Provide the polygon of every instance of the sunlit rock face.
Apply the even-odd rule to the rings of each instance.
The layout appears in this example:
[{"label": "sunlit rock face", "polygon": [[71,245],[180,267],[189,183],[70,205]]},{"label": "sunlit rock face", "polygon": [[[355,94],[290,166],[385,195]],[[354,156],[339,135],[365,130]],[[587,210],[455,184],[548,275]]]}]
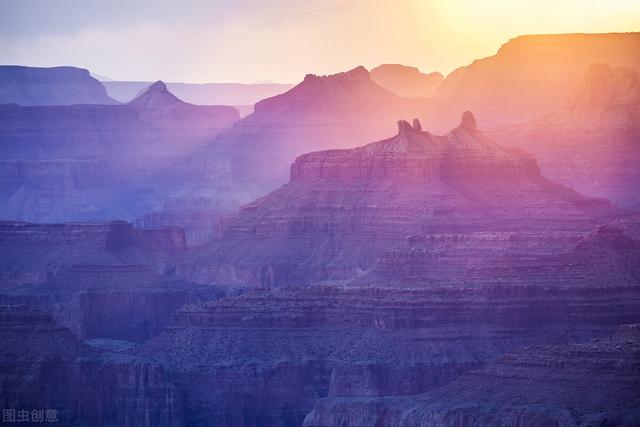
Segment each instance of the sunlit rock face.
[{"label": "sunlit rock face", "polygon": [[371,70],[371,77],[376,83],[400,96],[409,97],[431,97],[444,79],[442,73],[434,72],[427,74],[420,72],[417,68],[398,64],[383,64]]},{"label": "sunlit rock face", "polygon": [[[231,174],[236,185],[250,195],[248,201],[265,194],[287,181],[289,167],[296,157],[302,154],[321,149],[354,147],[391,134],[396,117],[427,117],[437,110],[434,101],[401,97],[375,83],[366,68],[358,67],[349,71],[327,76],[307,75],[302,82],[285,93],[257,102],[253,113],[234,125],[234,129],[219,136],[211,148],[223,146],[232,162]],[[208,154],[204,152],[203,162],[215,163],[220,154],[215,151]]]},{"label": "sunlit rock face", "polygon": [[569,426],[576,425],[635,425],[639,417],[637,402],[640,398],[640,373],[637,360],[640,354],[640,324],[621,326],[612,336],[580,344],[524,347],[479,370],[467,372],[447,386],[417,396],[377,399],[326,399],[319,402],[305,420],[304,427],[361,427],[373,425],[380,426],[459,426],[511,425],[524,426],[553,425]]},{"label": "sunlit rock face", "polygon": [[585,194],[608,198],[612,203],[631,208],[640,206],[640,194],[637,190],[640,185],[640,75],[637,70],[621,67],[612,67],[606,64],[595,64],[584,74],[578,86],[561,108],[552,113],[536,120],[495,130],[490,133],[495,140],[524,148],[536,156],[544,174]]},{"label": "sunlit rock face", "polygon": [[583,75],[591,64],[602,63],[640,69],[640,33],[610,33],[606,34],[571,34],[519,36],[504,44],[495,55],[478,60],[449,74],[436,91],[436,97],[445,101],[454,114],[467,109],[474,111],[485,129],[489,129],[536,119],[543,115],[556,111],[579,86],[579,76]]},{"label": "sunlit rock face", "polygon": [[[43,222],[94,221],[118,219],[132,220],[162,208],[166,199],[180,197],[187,199],[197,197],[215,198],[223,192],[216,190],[227,184],[218,180],[205,182],[202,171],[192,169],[189,159],[196,149],[212,141],[215,135],[239,118],[238,112],[232,107],[216,106],[198,106],[184,103],[169,93],[162,82],[157,82],[128,105],[90,105],[23,107],[15,105],[0,105],[0,182],[0,214],[1,218]],[[209,222],[191,225],[195,228],[211,230],[213,226]]]},{"label": "sunlit rock face", "polygon": [[105,88],[100,82],[91,76],[88,70],[74,67],[62,67],[42,68],[19,66],[5,66],[0,66],[0,104],[15,104],[23,106],[63,105],[84,104],[117,104],[118,102],[108,96]]},{"label": "sunlit rock face", "polygon": [[[320,280],[348,278],[368,272],[385,251],[406,242],[407,237],[424,234],[451,235],[529,232],[553,241],[555,232],[572,232],[588,230],[612,210],[605,200],[588,198],[542,177],[534,159],[524,152],[495,144],[478,131],[473,114],[466,112],[458,127],[446,135],[437,136],[421,129],[420,123],[399,122],[397,136],[353,149],[321,151],[300,156],[292,165],[290,182],[274,192],[243,207],[240,213],[222,221],[220,241],[187,254],[186,273],[192,279],[265,285],[296,285]],[[520,250],[544,253],[544,245],[534,239],[522,238]],[[479,237],[466,251],[480,253],[485,243]],[[578,237],[570,235],[566,241],[560,236],[557,244],[566,248]]]}]

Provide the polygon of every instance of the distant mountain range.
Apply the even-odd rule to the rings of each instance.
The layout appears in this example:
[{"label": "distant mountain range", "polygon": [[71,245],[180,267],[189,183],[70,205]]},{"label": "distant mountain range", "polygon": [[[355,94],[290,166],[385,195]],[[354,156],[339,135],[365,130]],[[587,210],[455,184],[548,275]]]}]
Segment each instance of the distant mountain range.
[{"label": "distant mountain range", "polygon": [[[229,105],[238,107],[242,115],[250,114],[253,105],[260,100],[285,92],[295,85],[290,84],[268,83],[194,83],[166,82],[168,89],[178,97],[184,101],[199,105]],[[153,82],[135,81],[101,81],[109,95],[120,102],[129,102],[137,96],[145,89],[150,86]]]}]

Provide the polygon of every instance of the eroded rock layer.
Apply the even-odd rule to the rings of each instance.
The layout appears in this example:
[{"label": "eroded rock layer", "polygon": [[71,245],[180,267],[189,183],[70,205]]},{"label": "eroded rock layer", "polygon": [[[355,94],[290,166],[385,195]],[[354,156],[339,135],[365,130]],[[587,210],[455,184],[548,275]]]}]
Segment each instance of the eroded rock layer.
[{"label": "eroded rock layer", "polygon": [[[67,329],[58,325],[47,315],[24,306],[3,304],[0,308],[0,334],[3,344],[0,349],[0,404],[3,408],[17,412],[28,408],[27,420],[65,426],[92,425],[149,426],[158,425],[179,426],[184,425],[182,399],[170,382],[166,372],[160,365],[134,359],[131,355],[92,347],[80,341]],[[36,414],[34,419],[33,410],[42,411],[42,416]]]},{"label": "eroded rock layer", "polygon": [[630,426],[637,425],[640,415],[637,408],[640,401],[640,325],[623,325],[611,337],[580,344],[526,347],[510,354],[482,369],[466,373],[447,386],[418,396],[378,399],[326,399],[319,402],[304,423],[304,427],[404,426],[493,426],[503,425],[526,426],[551,425],[567,426],[582,425],[611,425]]},{"label": "eroded rock layer", "polygon": [[[542,177],[535,161],[529,154],[494,144],[478,130],[473,115],[466,112],[459,127],[442,137],[422,130],[418,120],[412,125],[400,120],[398,135],[354,149],[321,151],[300,156],[291,167],[291,181],[274,192],[243,207],[239,214],[221,223],[221,237],[218,241],[187,254],[186,275],[197,280],[270,285],[296,285],[320,280],[348,278],[369,271],[385,252],[407,242],[407,237],[431,234],[460,250],[453,262],[465,261],[461,254],[494,257],[504,251],[539,254],[553,252],[553,248],[570,248],[581,232],[588,230],[612,212],[608,201],[586,197]],[[551,247],[543,245],[542,240],[551,242]]]},{"label": "eroded rock layer", "polygon": [[174,312],[184,304],[215,299],[225,294],[221,289],[209,286],[199,286],[175,279],[172,258],[186,249],[184,231],[175,228],[138,230],[125,221],[101,224],[74,224],[42,225],[23,223],[0,223],[0,240],[3,250],[0,260],[1,272],[0,303],[36,307],[49,314],[61,325],[67,327],[83,339],[107,338],[142,341],[156,335],[169,323]]}]

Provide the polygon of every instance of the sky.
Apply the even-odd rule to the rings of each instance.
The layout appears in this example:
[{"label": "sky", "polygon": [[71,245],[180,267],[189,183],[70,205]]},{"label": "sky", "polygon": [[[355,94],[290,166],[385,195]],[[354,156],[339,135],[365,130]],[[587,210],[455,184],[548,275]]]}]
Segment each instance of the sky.
[{"label": "sky", "polygon": [[69,65],[87,68],[95,74],[117,80],[208,82],[246,82],[267,81],[296,83],[309,73],[330,74],[362,65],[370,69],[382,63],[397,63],[416,66],[425,72],[439,71],[445,74],[476,59],[494,54],[501,45],[517,35],[583,32],[617,32],[640,31],[640,0],[484,0],[174,0],[0,0],[0,64],[43,66]]}]

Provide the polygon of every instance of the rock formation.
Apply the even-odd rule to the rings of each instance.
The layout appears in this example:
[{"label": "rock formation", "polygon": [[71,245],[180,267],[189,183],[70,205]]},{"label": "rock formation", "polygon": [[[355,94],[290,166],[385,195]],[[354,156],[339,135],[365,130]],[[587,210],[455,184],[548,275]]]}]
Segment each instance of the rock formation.
[{"label": "rock formation", "polygon": [[[421,130],[420,122],[399,121],[397,136],[356,148],[315,152],[298,157],[292,166],[290,182],[274,192],[243,207],[240,213],[223,221],[220,240],[186,255],[195,269],[194,279],[267,285],[296,285],[320,280],[348,278],[369,271],[384,252],[406,241],[409,236],[424,234],[448,235],[476,233],[539,232],[539,237],[552,238],[554,232],[565,232],[590,229],[611,209],[606,201],[582,196],[541,176],[534,158],[520,151],[500,146],[487,139],[477,128],[473,115],[467,111],[458,127],[442,137]],[[540,251],[546,248],[534,239],[519,239],[520,251]],[[482,252],[480,248],[471,246],[470,251]]]},{"label": "rock formation", "polygon": [[[221,155],[231,158],[231,176],[237,186],[250,195],[247,201],[254,199],[274,189],[286,182],[288,168],[296,157],[307,152],[324,149],[353,147],[391,134],[395,118],[405,116],[426,117],[436,110],[434,102],[424,99],[403,98],[376,84],[364,67],[358,67],[349,71],[328,76],[307,75],[303,82],[284,93],[258,102],[253,113],[234,125],[234,129],[219,136],[211,147],[212,153],[203,153],[203,161],[216,164]],[[220,147],[227,147],[224,154],[219,154]]]},{"label": "rock formation", "polygon": [[[194,424],[208,420],[222,426],[257,423],[266,426],[299,424],[313,402],[318,402],[306,420],[307,425],[402,425],[399,420],[431,421],[436,425],[473,420],[477,425],[527,417],[535,425],[570,419],[563,405],[570,407],[585,394],[596,393],[576,406],[589,419],[637,420],[638,414],[632,411],[639,375],[637,368],[637,341],[632,351],[617,344],[593,347],[583,342],[610,334],[621,324],[640,321],[640,219],[636,214],[596,228],[569,253],[526,257],[519,265],[504,267],[486,257],[483,273],[477,272],[467,280],[403,282],[397,285],[388,280],[377,285],[360,281],[342,287],[320,286],[251,291],[239,297],[186,306],[178,312],[171,327],[143,345],[139,354],[174,371],[175,384],[184,394]],[[528,347],[542,344],[565,345],[550,349]],[[623,335],[638,338],[636,329],[626,330]]]},{"label": "rock formation", "polygon": [[502,128],[491,132],[491,136],[502,143],[508,142],[532,152],[538,160],[544,174],[585,194],[606,198],[619,205],[632,208],[640,206],[640,195],[637,189],[640,184],[640,75],[637,70],[621,67],[614,68],[606,64],[595,64],[585,73],[578,86],[561,109],[534,121]]},{"label": "rock formation", "polygon": [[477,60],[465,67],[461,67],[447,76],[437,89],[435,96],[445,101],[454,115],[465,109],[472,109],[487,129],[532,120],[557,110],[576,89],[581,76],[591,64],[602,63],[639,69],[640,33],[612,33],[608,34],[568,34],[519,36],[504,44],[494,56]]},{"label": "rock formation", "polygon": [[509,354],[484,368],[466,373],[447,386],[417,396],[379,399],[364,398],[354,399],[342,398],[326,399],[318,403],[311,414],[305,419],[304,427],[361,427],[374,425],[382,427],[401,426],[458,426],[513,425],[526,426],[549,425],[636,425],[640,417],[637,404],[640,399],[640,371],[638,360],[640,353],[640,324],[622,326],[609,338],[603,338],[582,344],[526,347]]},{"label": "rock formation", "polygon": [[[295,85],[274,83],[252,83],[248,84],[236,83],[203,83],[199,84],[193,83],[167,82],[168,89],[179,98],[187,102],[198,105],[228,105],[236,107],[241,106],[250,106],[252,110],[254,104],[262,99],[273,97],[290,89]],[[103,81],[102,83],[111,97],[121,102],[128,102],[132,100],[153,83],[151,82],[127,81]]]},{"label": "rock formation", "polygon": [[[228,199],[219,189],[227,184],[221,180],[204,182],[204,171],[195,171],[188,160],[198,148],[206,145],[222,130],[240,117],[234,108],[222,106],[196,106],[182,102],[168,92],[160,81],[129,105],[90,105],[27,107],[12,105],[0,106],[0,135],[2,142],[0,161],[0,212],[1,218],[43,222],[98,221],[117,219],[133,220],[161,207],[169,197]],[[212,229],[211,223],[191,224],[197,234],[200,228]]]},{"label": "rock formation", "polygon": [[[81,342],[67,329],[58,325],[47,315],[24,306],[3,304],[0,308],[0,334],[3,344],[0,349],[0,406],[6,410],[12,410],[16,420],[65,426],[88,425],[155,426],[153,425],[184,426],[184,416],[181,398],[162,367],[133,357],[118,350],[111,351],[106,344],[99,349]],[[26,409],[28,413],[17,413]]]},{"label": "rock formation", "polygon": [[129,223],[42,225],[4,222],[0,224],[0,240],[3,250],[0,260],[0,303],[35,307],[49,314],[60,324],[67,327],[83,339],[98,338],[110,338],[131,341],[142,341],[156,335],[169,323],[174,312],[184,304],[215,299],[225,294],[217,287],[193,285],[173,278],[173,258],[186,248],[184,231],[174,228],[137,230]]},{"label": "rock formation", "polygon": [[407,97],[432,97],[440,84],[444,79],[443,74],[436,72],[426,74],[422,73],[415,67],[406,66],[398,64],[383,64],[371,70],[371,77],[376,83],[400,96]]},{"label": "rock formation", "polygon": [[91,76],[88,70],[72,67],[39,68],[20,66],[5,66],[0,66],[0,104],[16,104],[24,106],[62,105],[85,104],[117,104],[118,102],[108,96],[105,88],[100,82]]}]

